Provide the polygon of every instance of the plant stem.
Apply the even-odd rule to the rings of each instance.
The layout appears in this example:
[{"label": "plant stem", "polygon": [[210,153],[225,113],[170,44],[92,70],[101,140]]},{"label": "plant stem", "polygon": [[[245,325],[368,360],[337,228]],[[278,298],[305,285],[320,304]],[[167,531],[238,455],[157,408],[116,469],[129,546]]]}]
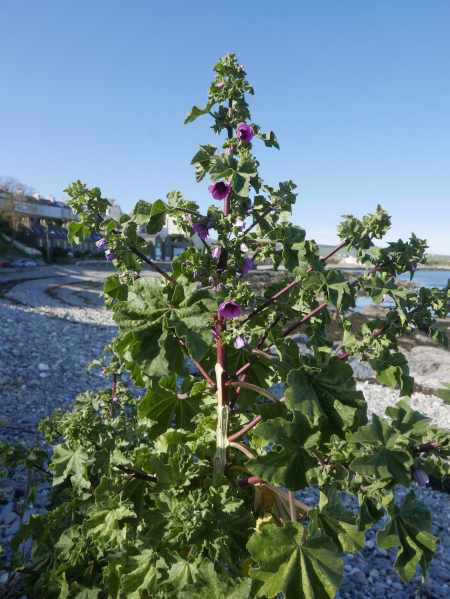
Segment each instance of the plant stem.
[{"label": "plant stem", "polygon": [[236,433],[228,437],[228,442],[233,442],[243,436],[250,430],[255,426],[262,420],[262,416],[260,415],[259,415],[242,429]]},{"label": "plant stem", "polygon": [[156,477],[141,473],[134,470],[128,467],[127,467],[113,463],[111,463],[112,466],[118,469],[127,474],[131,474],[132,475],[136,478],[150,482],[156,483],[157,482],[157,478]]},{"label": "plant stem", "polygon": [[247,447],[244,443],[232,441],[233,442],[229,442],[229,446],[239,450],[243,453],[248,457],[253,459],[257,457],[255,453]]},{"label": "plant stem", "polygon": [[294,492],[290,491],[289,492],[289,499],[290,517],[292,522],[296,522],[295,502]]},{"label": "plant stem", "polygon": [[[299,281],[294,281],[288,285],[266,301],[265,304],[260,306],[249,315],[243,319],[243,323],[247,322],[247,321],[262,310],[291,289],[299,283]],[[324,262],[338,251],[343,247],[349,242],[349,237],[346,240],[337,246],[325,256],[320,261]],[[306,272],[312,272],[313,268],[309,267]]]},{"label": "plant stem", "polygon": [[133,246],[134,247],[130,247],[130,250],[136,255],[140,258],[163,277],[175,286],[177,285],[177,282],[149,259],[139,250]]},{"label": "plant stem", "polygon": [[262,215],[259,216],[257,220],[252,223],[243,233],[243,235],[247,234],[249,231],[265,218],[265,216],[273,210],[276,209],[277,205],[276,202],[273,201],[270,207],[265,210]]},{"label": "plant stem", "polygon": [[[219,335],[216,343],[217,347],[216,352],[216,365],[217,407],[218,417],[216,433],[216,452],[213,461],[213,478],[216,479],[219,474],[224,474],[227,459],[227,455],[229,419],[229,387],[226,386],[228,375],[228,360],[227,349]],[[218,311],[217,316],[217,325],[220,332],[226,331],[227,325],[226,320]],[[226,271],[227,265],[227,252],[223,249],[219,261],[219,267]],[[224,201],[224,206],[223,213],[225,219],[228,216],[230,211],[230,197],[228,196]],[[233,111],[233,101],[229,98],[229,115],[231,118]],[[230,125],[227,129],[229,139],[233,139],[233,129]],[[233,155],[233,149],[231,146],[226,152],[231,156]]]},{"label": "plant stem", "polygon": [[212,378],[202,366],[201,364],[197,362],[192,358],[187,350],[186,342],[182,339],[177,337],[179,342],[183,347],[185,349],[186,353],[188,356],[192,361],[202,375],[209,383],[213,388],[216,388],[216,383]]},{"label": "plant stem", "polygon": [[279,398],[273,394],[266,390],[255,385],[248,383],[240,381],[236,382],[232,382],[226,383],[231,386],[242,387],[243,387],[253,391],[275,401],[279,401]]}]

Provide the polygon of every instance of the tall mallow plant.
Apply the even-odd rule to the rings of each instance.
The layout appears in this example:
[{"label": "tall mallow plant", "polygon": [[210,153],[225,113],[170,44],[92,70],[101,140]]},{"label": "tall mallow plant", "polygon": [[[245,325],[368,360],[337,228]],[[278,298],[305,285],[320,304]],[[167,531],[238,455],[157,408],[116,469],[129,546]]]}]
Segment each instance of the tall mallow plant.
[{"label": "tall mallow plant", "polygon": [[[124,214],[119,221],[105,217],[108,200],[78,181],[69,187],[70,205],[80,219],[70,225],[69,239],[80,242],[93,231],[104,234],[103,248],[119,272],[105,279],[104,299],[120,332],[107,349],[111,357],[98,362],[113,388],[78,396],[73,412],[57,413],[40,425],[54,449],[46,476],[54,477],[48,513],[31,517],[13,541],[12,568],[23,573],[34,598],[245,599],[255,598],[332,599],[343,581],[343,553],[363,550],[366,532],[387,514],[389,520],[376,536],[379,548],[396,548],[395,568],[406,583],[420,566],[424,578],[436,547],[429,509],[417,499],[414,488],[425,484],[429,473],[443,478],[448,472],[450,434],[409,406],[414,386],[406,358],[399,350],[397,340],[417,328],[448,349],[448,337],[436,324],[449,313],[449,285],[444,289],[411,290],[395,283],[395,273],[413,272],[425,260],[426,243],[413,234],[410,240],[376,246],[391,226],[388,214],[380,207],[360,220],[350,214],[337,228],[342,243],[322,259],[317,244],[289,220],[296,195],[292,180],[273,187],[263,184],[254,150],[262,145],[279,149],[276,136],[252,122],[246,97],[254,92],[234,54],[228,54],[213,67],[215,75],[204,108],[192,107],[185,124],[205,115],[221,143],[201,145],[191,160],[201,192],[212,199],[206,213],[178,191],[169,192],[165,201],[137,202],[132,217]],[[145,241],[136,234],[139,225],[156,235],[169,215],[189,237],[196,233],[202,242],[175,258],[170,276],[148,258]],[[370,363],[380,383],[399,390],[399,403],[369,421],[363,391],[357,391],[349,356]],[[358,290],[364,290],[377,305],[392,299],[385,318],[376,318],[355,332],[347,316]],[[258,259],[288,269],[285,281],[271,284],[262,297],[254,292],[247,276]],[[338,269],[326,270],[326,260],[341,248],[354,249],[367,269],[350,285]],[[338,312],[343,341],[335,352],[327,335],[331,309]],[[305,505],[296,498],[296,492],[317,484],[321,496],[318,505]],[[125,371],[146,394],[136,400],[122,380]],[[47,470],[44,456],[21,457],[29,469]],[[359,496],[357,516],[342,504],[342,492]],[[290,334],[301,331],[309,338],[305,355]],[[409,489],[402,504],[396,500],[397,485]],[[145,264],[162,277],[139,277]],[[284,398],[270,390],[275,383],[284,383]],[[4,463],[19,459],[9,447]],[[443,389],[442,398],[450,404],[450,391]],[[23,551],[32,537],[31,552]]]}]

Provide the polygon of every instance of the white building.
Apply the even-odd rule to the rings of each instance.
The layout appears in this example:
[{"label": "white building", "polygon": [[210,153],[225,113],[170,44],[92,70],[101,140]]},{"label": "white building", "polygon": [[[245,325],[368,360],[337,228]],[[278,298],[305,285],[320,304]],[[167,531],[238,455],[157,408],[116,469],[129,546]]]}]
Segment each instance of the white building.
[{"label": "white building", "polygon": [[[180,235],[185,236],[184,232],[177,227],[175,221],[174,217],[167,216],[165,224],[162,229],[159,233],[161,235]],[[146,225],[138,225],[138,233],[141,234],[146,233]],[[132,216],[132,214],[129,215]]]},{"label": "white building", "polygon": [[352,255],[349,255],[344,257],[340,260],[340,264],[345,265],[360,265],[362,264],[360,258],[356,256]]},{"label": "white building", "polygon": [[107,217],[114,219],[118,221],[119,221],[121,216],[123,214],[119,204],[117,204],[115,199],[108,199],[112,206],[108,206],[106,212]]}]

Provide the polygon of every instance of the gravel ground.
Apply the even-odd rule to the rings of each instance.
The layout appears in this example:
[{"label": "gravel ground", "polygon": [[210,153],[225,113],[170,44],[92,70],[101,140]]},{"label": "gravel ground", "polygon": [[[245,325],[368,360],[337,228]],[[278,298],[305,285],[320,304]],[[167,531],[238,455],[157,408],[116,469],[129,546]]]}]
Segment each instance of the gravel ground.
[{"label": "gravel ground", "polygon": [[[113,272],[110,266],[88,268],[68,266],[42,267],[28,270],[0,271],[0,326],[3,342],[0,347],[0,439],[6,441],[36,443],[37,424],[41,418],[52,413],[57,408],[70,409],[77,394],[89,389],[93,390],[107,384],[96,372],[86,373],[86,364],[99,356],[104,347],[118,331],[99,296],[104,278]],[[419,499],[431,508],[434,521],[434,534],[441,539],[425,584],[418,573],[409,585],[404,585],[393,568],[394,552],[378,549],[374,540],[376,529],[367,533],[368,542],[362,552],[344,556],[345,581],[336,599],[376,597],[401,599],[450,597],[450,496],[428,488],[413,487]],[[435,390],[442,381],[450,382],[450,353],[434,347],[414,347],[408,355],[412,374],[422,389],[411,398],[411,406],[441,425],[450,428],[450,408],[437,399]],[[0,482],[0,540],[11,539],[19,528],[20,499],[27,484],[27,474],[18,470]],[[374,374],[369,365],[352,360],[358,382],[358,389],[362,390],[368,402],[369,412],[384,415],[385,408],[396,403],[399,394],[394,390],[372,383]],[[31,513],[43,512],[49,489],[48,483],[40,489],[37,503],[22,516],[25,521]],[[318,499],[317,489],[310,489],[296,494],[304,502],[313,506]],[[356,511],[358,501],[347,495],[343,501],[350,509]],[[305,338],[298,334],[295,338],[305,352]],[[0,572],[0,583],[4,583],[9,575]],[[398,497],[405,496],[406,490],[398,487]],[[273,391],[283,395],[282,386],[276,386]]]}]

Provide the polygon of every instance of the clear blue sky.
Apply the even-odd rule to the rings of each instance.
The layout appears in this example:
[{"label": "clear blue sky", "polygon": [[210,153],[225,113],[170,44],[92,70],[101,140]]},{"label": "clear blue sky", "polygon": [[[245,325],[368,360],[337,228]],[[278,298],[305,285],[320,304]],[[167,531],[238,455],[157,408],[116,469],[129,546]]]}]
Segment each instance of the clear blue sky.
[{"label": "clear blue sky", "polygon": [[184,116],[193,104],[204,105],[214,62],[229,51],[237,53],[256,92],[250,99],[252,119],[266,130],[274,130],[280,142],[281,152],[255,143],[262,178],[271,186],[290,178],[298,185],[299,197],[292,219],[319,243],[334,244],[340,215],[352,213],[360,217],[380,204],[392,214],[394,225],[387,240],[409,237],[411,231],[428,240],[432,252],[450,255],[450,1],[446,0],[341,0],[213,2],[209,1],[96,0],[68,2],[45,0],[1,0],[0,70],[1,76],[0,111],[0,176],[13,176],[42,194],[61,198],[67,183],[79,179],[92,187],[99,186],[106,197],[115,198],[128,213],[140,198],[151,202],[176,188],[205,208],[211,203],[206,180],[197,186],[190,161],[200,143],[216,143],[209,116],[183,127]]}]

